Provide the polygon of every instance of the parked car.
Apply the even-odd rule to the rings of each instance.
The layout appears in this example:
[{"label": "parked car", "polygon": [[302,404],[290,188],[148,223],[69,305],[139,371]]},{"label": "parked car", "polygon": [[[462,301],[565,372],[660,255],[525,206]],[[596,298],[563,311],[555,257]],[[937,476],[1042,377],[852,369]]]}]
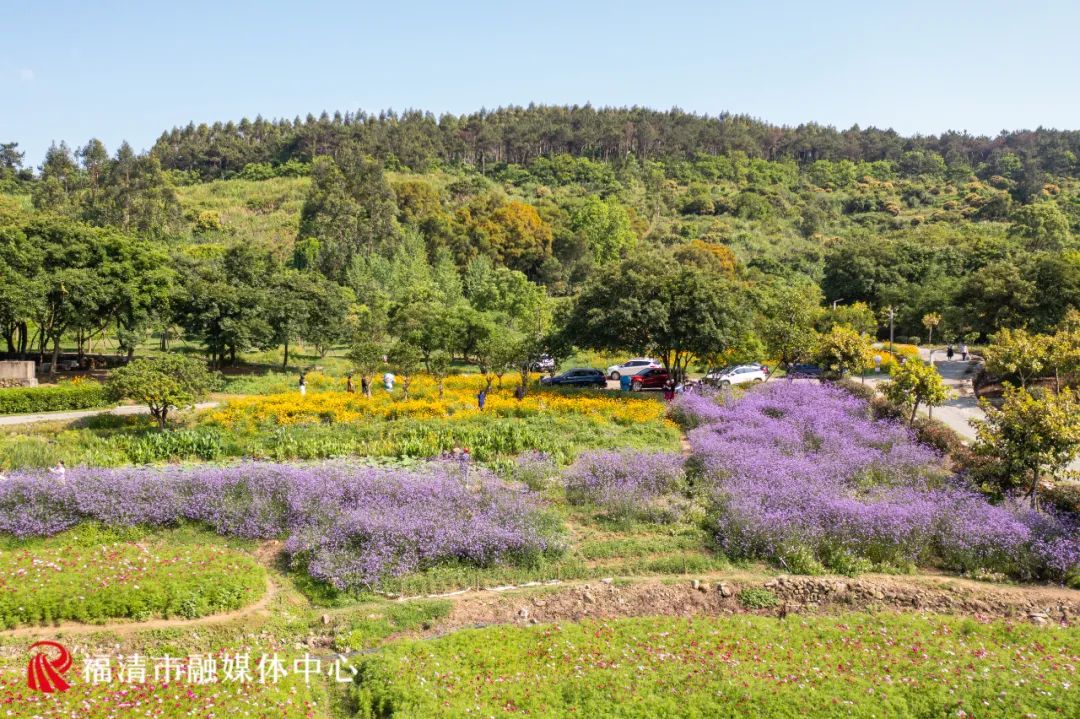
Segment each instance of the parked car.
[{"label": "parked car", "polygon": [[705,375],[704,382],[716,386],[726,386],[750,383],[760,383],[766,380],[769,372],[767,367],[757,363],[751,364],[731,366],[717,370],[712,370]]},{"label": "parked car", "polygon": [[619,381],[623,375],[635,374],[646,368],[656,368],[661,367],[661,364],[655,360],[650,358],[635,358],[618,365],[614,365],[607,368],[606,374],[608,378],[615,381]]},{"label": "parked car", "polygon": [[632,391],[640,391],[646,389],[657,389],[662,388],[666,384],[670,377],[668,371],[662,368],[648,368],[635,374],[630,378]]},{"label": "parked car", "polygon": [[824,373],[820,366],[813,364],[796,364],[788,368],[787,376],[792,379],[820,379]]},{"label": "parked car", "polygon": [[577,368],[568,370],[552,377],[545,377],[540,380],[541,384],[547,386],[570,386],[607,388],[607,379],[601,370],[584,368]]},{"label": "parked car", "polygon": [[554,359],[548,355],[544,354],[532,362],[531,367],[532,371],[541,372],[548,372],[552,371],[557,367]]}]

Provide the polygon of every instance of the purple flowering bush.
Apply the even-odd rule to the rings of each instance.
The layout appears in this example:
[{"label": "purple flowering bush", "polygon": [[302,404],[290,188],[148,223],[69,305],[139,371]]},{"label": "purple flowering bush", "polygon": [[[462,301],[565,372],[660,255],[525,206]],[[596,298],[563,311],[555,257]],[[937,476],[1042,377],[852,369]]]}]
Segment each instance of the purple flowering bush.
[{"label": "purple flowering bush", "polygon": [[712,523],[720,546],[732,557],[769,559],[796,571],[834,570],[848,572],[888,566],[937,565],[964,572],[996,572],[1022,578],[1062,579],[1080,568],[1080,534],[1063,520],[1005,505],[992,505],[980,494],[959,484],[944,469],[937,452],[917,442],[908,428],[896,422],[872,420],[866,402],[836,388],[806,383],[775,383],[752,391],[735,404],[707,408],[699,426],[688,433],[696,465],[713,488]]},{"label": "purple flowering bush", "polygon": [[21,474],[0,484],[0,532],[22,537],[54,535],[85,520],[108,524],[165,526],[190,521],[206,524],[220,534],[263,539],[286,537],[285,547],[295,564],[339,589],[377,586],[381,581],[447,561],[486,565],[504,562],[526,562],[560,548],[553,525],[537,495],[525,488],[508,485],[482,469],[466,470],[457,463],[434,462],[418,470],[406,471],[329,463],[306,466],[264,463],[249,463],[222,467],[93,469],[70,469],[65,485],[43,475]]},{"label": "purple flowering bush", "polygon": [[657,452],[590,451],[582,453],[563,476],[567,499],[573,504],[597,506],[610,518],[622,520],[639,519],[657,521],[676,521],[685,510],[675,493],[683,487],[685,478],[683,458],[677,453]]}]

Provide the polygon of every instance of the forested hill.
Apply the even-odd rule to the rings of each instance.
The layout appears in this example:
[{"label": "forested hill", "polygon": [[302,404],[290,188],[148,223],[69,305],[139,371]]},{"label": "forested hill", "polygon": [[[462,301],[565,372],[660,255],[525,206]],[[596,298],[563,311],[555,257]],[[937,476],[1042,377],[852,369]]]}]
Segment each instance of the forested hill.
[{"label": "forested hill", "polygon": [[819,160],[892,161],[903,175],[920,175],[938,164],[990,176],[1017,172],[1016,161],[1025,172],[1075,176],[1080,173],[1080,131],[1045,130],[1005,132],[991,139],[953,131],[938,135],[904,137],[892,130],[853,127],[844,131],[814,123],[785,128],[743,115],[699,115],[675,109],[666,112],[642,108],[605,108],[532,105],[438,117],[421,111],[308,115],[305,119],[267,121],[262,118],[175,128],[162,134],[152,149],[165,168],[196,172],[203,178],[226,177],[252,163],[308,162],[321,153],[333,155],[347,144],[393,165],[420,171],[437,164],[462,163],[485,168],[502,163],[527,164],[536,158],[564,154],[596,160],[617,160],[631,154],[639,160],[687,160],[702,155],[724,155],[737,152],[769,160],[793,160],[803,165]]},{"label": "forested hill", "polygon": [[[648,283],[659,280],[687,312],[718,306],[693,322],[694,331],[714,323],[716,332],[694,352],[702,356],[743,348],[751,358],[770,352],[793,307],[821,307],[825,317],[805,321],[817,333],[839,323],[887,337],[889,315],[898,336],[982,340],[1004,327],[1051,331],[1080,299],[1080,133],[1039,130],[979,139],[959,134],[904,139],[892,131],[773,126],[741,116],[704,117],[675,111],[532,107],[441,118],[415,113],[201,126],[167,132],[149,153],[138,154],[126,143],[112,151],[95,139],[79,147],[53,146],[38,171],[23,167],[17,144],[0,144],[0,334],[11,348],[30,339],[109,336],[130,350],[154,335],[182,334],[203,344],[216,359],[300,339],[324,348],[349,342],[355,331],[435,345],[426,328],[462,327],[455,355],[474,353],[480,327],[512,327],[524,334],[567,327],[586,314],[605,320],[575,335],[591,343],[620,316],[629,337],[664,324],[637,312],[661,290]],[[704,293],[692,299],[679,293],[688,286]],[[280,313],[283,296],[295,312]],[[625,350],[649,347],[643,339]]]}]

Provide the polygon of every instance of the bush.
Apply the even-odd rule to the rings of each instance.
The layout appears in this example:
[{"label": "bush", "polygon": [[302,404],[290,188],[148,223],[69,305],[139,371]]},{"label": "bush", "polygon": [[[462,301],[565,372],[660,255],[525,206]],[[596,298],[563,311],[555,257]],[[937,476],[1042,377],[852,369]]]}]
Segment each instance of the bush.
[{"label": "bush", "polygon": [[739,591],[738,598],[741,605],[749,609],[764,609],[774,607],[779,604],[779,599],[773,592],[767,589],[758,587],[750,587]]},{"label": "bush", "polygon": [[942,454],[954,457],[964,446],[963,438],[955,431],[939,420],[927,418],[918,418],[913,426],[918,441],[935,449]]},{"label": "bush", "polygon": [[0,389],[0,415],[86,409],[103,407],[110,404],[103,386],[96,382],[81,382],[77,383],[65,383],[54,386]]}]

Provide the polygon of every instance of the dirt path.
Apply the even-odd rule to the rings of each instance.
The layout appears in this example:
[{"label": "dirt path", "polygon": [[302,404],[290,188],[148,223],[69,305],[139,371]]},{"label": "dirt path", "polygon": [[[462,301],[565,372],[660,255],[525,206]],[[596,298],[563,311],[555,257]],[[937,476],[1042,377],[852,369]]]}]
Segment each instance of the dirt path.
[{"label": "dirt path", "polygon": [[[125,405],[109,409],[104,409],[38,413],[0,416],[0,426],[8,426],[47,422],[65,422],[105,414],[110,414],[118,416],[141,415],[149,414],[149,407],[142,405]],[[205,402],[194,405],[194,409],[199,410],[217,407],[219,402]]]},{"label": "dirt path", "polygon": [[[865,575],[855,578],[839,576],[784,576],[771,578],[749,573],[728,573],[707,574],[695,579],[652,578],[635,581],[595,580],[503,591],[469,591],[453,597],[454,606],[447,618],[412,636],[440,636],[460,629],[502,624],[532,624],[644,616],[718,616],[745,613],[785,616],[798,613],[835,614],[844,612],[885,610],[966,615],[981,618],[1009,618],[1041,624],[1050,622],[1072,624],[1080,621],[1080,591],[1057,587],[996,585],[946,576],[924,575],[901,577],[886,575]],[[778,599],[775,606],[757,609],[745,607],[738,594],[747,587],[767,589]]]},{"label": "dirt path", "polygon": [[227,623],[258,615],[267,615],[269,606],[279,590],[268,575],[266,581],[266,591],[258,601],[245,607],[230,612],[211,615],[194,619],[155,619],[141,622],[132,620],[116,621],[99,624],[88,624],[76,622],[62,622],[54,625],[21,627],[12,630],[0,631],[0,638],[38,637],[42,635],[57,637],[107,632],[121,636],[148,630],[190,628]]}]

